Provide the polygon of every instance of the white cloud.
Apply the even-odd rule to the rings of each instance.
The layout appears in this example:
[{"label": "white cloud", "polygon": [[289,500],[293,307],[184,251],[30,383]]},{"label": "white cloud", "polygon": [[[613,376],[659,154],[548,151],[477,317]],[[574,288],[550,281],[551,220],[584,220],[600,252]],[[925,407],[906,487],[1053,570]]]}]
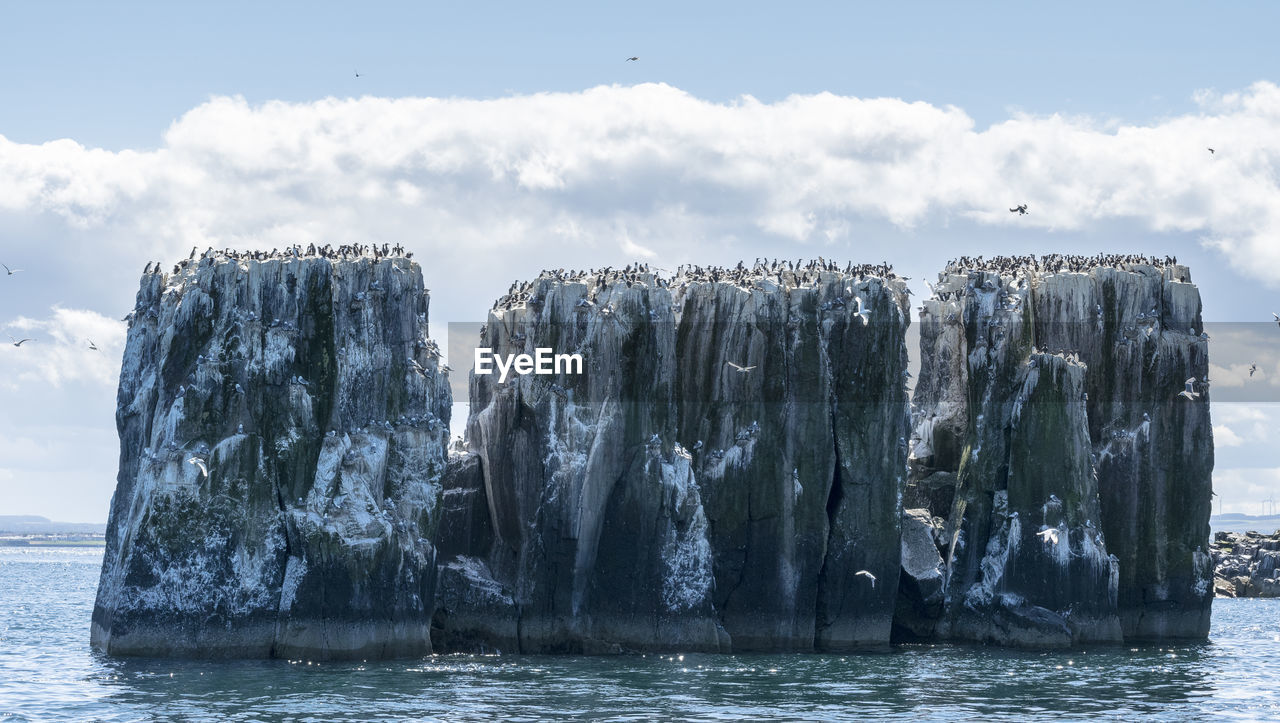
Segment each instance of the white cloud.
[{"label": "white cloud", "polygon": [[1209,363],[1209,377],[1216,387],[1242,387],[1253,378],[1249,373],[1252,363],[1236,363],[1225,366]]},{"label": "white cloud", "polygon": [[[1238,93],[1198,96],[1198,111],[1137,126],[1077,116],[1016,115],[983,130],[960,108],[886,98],[864,99],[820,93],[764,103],[750,97],[715,104],[666,85],[613,86],[485,100],[369,97],[252,105],[239,98],[215,97],[174,121],[155,150],[105,151],[67,140],[25,145],[0,137],[0,258],[28,272],[0,280],[0,324],[39,340],[19,349],[0,344],[0,389],[4,409],[31,412],[0,417],[0,436],[19,438],[37,415],[50,436],[84,422],[102,438],[91,455],[39,449],[41,460],[7,470],[14,484],[0,492],[0,508],[24,512],[15,491],[33,479],[105,510],[114,458],[109,427],[125,325],[113,320],[128,311],[143,263],[185,257],[193,245],[259,248],[311,242],[403,242],[416,251],[432,294],[433,335],[444,332],[438,321],[473,321],[513,278],[527,278],[544,266],[587,266],[647,259],[664,267],[768,255],[849,257],[859,261],[910,261],[959,253],[954,237],[929,233],[962,224],[989,227],[1007,252],[1011,230],[1044,240],[1052,231],[1080,230],[1120,239],[1136,228],[1202,238],[1245,275],[1276,285],[1280,234],[1280,87],[1260,82]],[[1280,365],[1260,330],[1215,332],[1215,384],[1253,403],[1280,381]],[[1262,419],[1236,417],[1215,401],[1221,460],[1266,449],[1280,416],[1260,406]],[[870,237],[888,224],[905,231],[882,245]],[[1029,203],[1031,214],[1018,217],[1005,209],[1017,201]],[[1240,363],[1258,362],[1253,380],[1240,379]],[[84,338],[94,338],[103,352],[87,352]],[[1237,354],[1220,353],[1233,338]]]},{"label": "white cloud", "polygon": [[1225,425],[1214,425],[1212,429],[1213,433],[1215,447],[1237,447],[1244,445],[1244,440],[1229,427]]},{"label": "white cloud", "polygon": [[[80,227],[122,229],[115,242],[135,247],[140,237],[166,258],[185,245],[270,245],[352,238],[382,241],[426,240],[436,250],[464,245],[479,250],[617,239],[624,249],[663,255],[691,244],[754,235],[820,243],[847,237],[855,219],[871,219],[911,228],[929,219],[965,218],[995,226],[1021,225],[1042,230],[1079,229],[1104,220],[1136,221],[1152,230],[1197,233],[1242,271],[1274,284],[1271,273],[1280,259],[1280,141],[1280,87],[1262,81],[1238,93],[1199,95],[1200,111],[1146,125],[1124,125],[1082,117],[1018,115],[980,131],[961,109],[893,99],[862,99],[822,93],[763,103],[748,96],[729,104],[711,103],[664,84],[598,87],[575,93],[545,93],[488,100],[371,97],[250,105],[240,98],[213,98],[171,125],[159,150],[108,152],[65,140],[30,146],[0,139],[0,209],[55,214]],[[1004,210],[1010,202],[1029,202],[1032,214],[1020,218]]]},{"label": "white cloud", "polygon": [[1215,499],[1215,512],[1231,513],[1262,514],[1264,510],[1264,500],[1275,498],[1280,505],[1280,468],[1234,468],[1214,471],[1213,480],[1214,491],[1222,498],[1221,511]]},{"label": "white cloud", "polygon": [[1266,422],[1271,420],[1270,410],[1273,405],[1262,406],[1236,403],[1228,404],[1214,404],[1212,411],[1212,416],[1217,421],[1232,424],[1236,424],[1244,422]]},{"label": "white cloud", "polygon": [[[9,334],[32,338],[18,348],[7,342],[0,349],[0,387],[13,390],[38,379],[56,388],[68,381],[83,381],[93,384],[114,387],[118,379],[126,328],[124,323],[91,311],[55,307],[46,319],[19,317],[4,324]],[[89,347],[90,341],[99,348],[95,351]]]}]

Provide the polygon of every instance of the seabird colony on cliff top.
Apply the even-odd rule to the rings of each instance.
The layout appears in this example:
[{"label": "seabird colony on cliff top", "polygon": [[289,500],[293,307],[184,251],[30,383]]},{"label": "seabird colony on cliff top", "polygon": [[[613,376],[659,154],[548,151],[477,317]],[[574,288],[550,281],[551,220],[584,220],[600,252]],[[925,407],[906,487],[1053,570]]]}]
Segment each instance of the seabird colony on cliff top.
[{"label": "seabird colony on cliff top", "polygon": [[591,296],[579,306],[593,306],[595,293],[615,284],[624,283],[629,288],[638,283],[683,291],[689,284],[727,282],[747,289],[759,281],[771,281],[780,285],[799,287],[816,284],[823,272],[840,273],[849,276],[857,275],[860,282],[870,277],[907,279],[895,275],[891,264],[847,264],[842,267],[833,261],[821,258],[805,262],[802,258],[795,261],[757,258],[754,264],[749,266],[742,262],[733,267],[682,265],[671,278],[660,275],[661,270],[644,263],[630,264],[620,269],[605,267],[599,269],[577,270],[556,269],[543,271],[532,281],[515,280],[506,293],[495,302],[493,309],[508,309],[527,304],[537,305],[540,301],[534,294],[536,284],[540,281],[550,279],[563,283],[592,282]]},{"label": "seabird colony on cliff top", "polygon": [[[296,244],[281,250],[275,247],[270,251],[239,251],[232,249],[214,249],[210,247],[198,257],[202,259],[209,258],[216,260],[226,259],[238,261],[263,261],[315,257],[336,260],[344,260],[369,256],[377,260],[396,257],[412,258],[413,254],[400,245],[382,244],[344,244],[336,246],[329,244],[318,246],[313,243],[305,247]],[[179,273],[197,259],[197,247],[193,247],[188,258],[173,267],[173,274]],[[159,261],[145,265],[144,273],[160,273],[162,266]]]},{"label": "seabird colony on cliff top", "polygon": [[948,261],[944,273],[965,273],[971,271],[1010,273],[1014,275],[1029,275],[1035,273],[1085,272],[1098,267],[1121,268],[1134,265],[1147,265],[1160,268],[1177,264],[1176,256],[1159,257],[1130,254],[1067,255],[1051,254],[1039,257],[1031,255],[997,256],[988,259],[982,256],[972,257],[964,256]]}]

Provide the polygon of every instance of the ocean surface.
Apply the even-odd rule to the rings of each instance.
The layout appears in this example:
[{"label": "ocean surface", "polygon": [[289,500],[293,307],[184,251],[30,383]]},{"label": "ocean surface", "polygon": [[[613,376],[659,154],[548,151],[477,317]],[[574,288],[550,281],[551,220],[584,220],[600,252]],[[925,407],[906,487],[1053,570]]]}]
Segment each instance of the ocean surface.
[{"label": "ocean surface", "polygon": [[290,661],[196,662],[107,658],[89,649],[88,632],[102,549],[0,549],[0,720],[452,720],[604,718],[611,719],[971,719],[978,717],[1026,720],[1153,717],[1168,721],[1222,717],[1252,720],[1280,719],[1280,600],[1216,600],[1210,643],[1193,645],[1105,647],[1056,652],[1018,652],[978,646],[919,645],[860,655],[715,655],[582,657],[500,656],[435,656],[417,660],[361,664]]}]

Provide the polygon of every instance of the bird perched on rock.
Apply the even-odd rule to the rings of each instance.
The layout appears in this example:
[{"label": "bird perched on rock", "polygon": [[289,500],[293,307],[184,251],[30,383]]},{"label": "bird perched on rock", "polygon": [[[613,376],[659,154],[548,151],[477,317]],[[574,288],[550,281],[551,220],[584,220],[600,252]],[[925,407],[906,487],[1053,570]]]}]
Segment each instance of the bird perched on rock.
[{"label": "bird perched on rock", "polygon": [[1177,396],[1185,398],[1189,400],[1193,400],[1201,396],[1194,390],[1194,386],[1196,379],[1194,376],[1186,380],[1185,383],[1184,391],[1180,392]]}]

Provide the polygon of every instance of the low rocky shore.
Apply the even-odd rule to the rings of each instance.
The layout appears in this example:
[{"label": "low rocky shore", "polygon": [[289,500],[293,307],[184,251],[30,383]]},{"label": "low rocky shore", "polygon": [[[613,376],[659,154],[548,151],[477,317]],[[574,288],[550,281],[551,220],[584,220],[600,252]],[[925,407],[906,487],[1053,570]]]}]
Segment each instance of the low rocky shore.
[{"label": "low rocky shore", "polygon": [[1215,534],[1212,553],[1215,570],[1214,586],[1217,597],[1280,597],[1280,530],[1268,535],[1252,531],[1244,533],[1220,532]]}]

